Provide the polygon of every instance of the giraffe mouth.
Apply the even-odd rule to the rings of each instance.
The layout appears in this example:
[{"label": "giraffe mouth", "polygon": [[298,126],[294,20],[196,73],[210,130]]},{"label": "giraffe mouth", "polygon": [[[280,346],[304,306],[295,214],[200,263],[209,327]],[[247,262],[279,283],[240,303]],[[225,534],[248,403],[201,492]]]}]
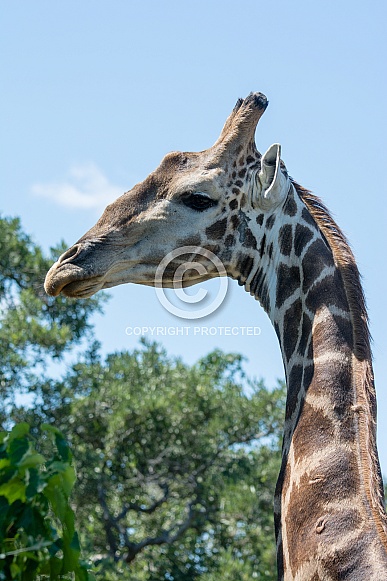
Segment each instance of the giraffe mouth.
[{"label": "giraffe mouth", "polygon": [[144,272],[143,265],[132,264],[123,266],[121,262],[112,266],[107,271],[102,274],[90,273],[85,269],[70,263],[62,264],[58,262],[51,267],[46,276],[44,287],[47,294],[55,297],[61,294],[70,298],[88,298],[101,290],[111,288],[125,283],[132,282],[149,286],[154,286],[154,276],[153,272]]},{"label": "giraffe mouth", "polygon": [[92,296],[104,287],[104,283],[86,280],[87,281],[75,281],[66,285],[62,288],[60,292],[65,296],[71,298],[88,298]]},{"label": "giraffe mouth", "polygon": [[[47,274],[44,287],[47,294],[55,297],[61,294],[69,298],[89,298],[101,290],[107,289],[130,282],[147,286],[160,286],[156,284],[153,270],[149,272],[145,272],[143,268],[137,270],[136,266],[113,273],[111,272],[104,275],[86,277],[85,272],[78,267],[66,264],[66,268],[54,264]],[[206,280],[212,277],[204,276],[197,276],[183,281],[182,286],[185,288]],[[162,286],[165,288],[176,288],[174,280],[163,279]],[[128,270],[132,273],[128,277]]]},{"label": "giraffe mouth", "polygon": [[60,294],[70,298],[88,298],[100,290],[104,285],[104,281],[102,276],[85,276],[85,271],[81,268],[74,265],[67,264],[62,267],[56,262],[47,273],[44,285],[45,290],[48,295],[56,297]]}]

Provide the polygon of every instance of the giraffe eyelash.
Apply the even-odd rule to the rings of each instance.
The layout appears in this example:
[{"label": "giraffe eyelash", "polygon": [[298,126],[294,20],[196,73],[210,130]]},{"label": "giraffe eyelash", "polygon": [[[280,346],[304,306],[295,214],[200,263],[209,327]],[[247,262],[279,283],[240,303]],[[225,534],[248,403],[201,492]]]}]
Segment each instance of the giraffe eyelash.
[{"label": "giraffe eyelash", "polygon": [[204,211],[217,204],[217,202],[204,193],[187,193],[182,199],[183,203],[188,207],[196,211],[200,212]]}]

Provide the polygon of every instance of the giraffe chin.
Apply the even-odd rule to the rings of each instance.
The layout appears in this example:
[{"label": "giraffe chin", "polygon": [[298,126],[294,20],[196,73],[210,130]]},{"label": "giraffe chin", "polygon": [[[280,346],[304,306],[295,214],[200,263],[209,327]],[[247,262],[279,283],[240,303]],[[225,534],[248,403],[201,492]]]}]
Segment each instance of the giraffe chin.
[{"label": "giraffe chin", "polygon": [[74,281],[66,285],[61,289],[60,293],[69,298],[89,298],[92,296],[104,287],[104,282],[93,282],[89,280],[83,281]]},{"label": "giraffe chin", "polygon": [[66,264],[66,268],[58,268],[56,262],[46,276],[44,287],[47,294],[55,297],[61,294],[67,297],[76,298],[88,298],[100,290],[104,285],[104,280],[100,277],[93,277],[85,278],[84,274],[80,268],[71,268],[70,270]]},{"label": "giraffe chin", "polygon": [[[124,284],[134,282],[132,283],[148,286],[154,286],[154,274],[149,274],[141,273],[141,276],[135,276],[128,277],[126,271],[124,275],[120,273],[107,273],[103,276],[97,276],[81,279],[75,279],[74,273],[70,280],[69,275],[65,278],[58,275],[46,278],[45,287],[46,293],[52,296],[57,296],[61,294],[69,298],[75,298],[80,299],[85,298],[89,298],[101,290],[107,289]],[[173,288],[172,282],[170,287]]]}]

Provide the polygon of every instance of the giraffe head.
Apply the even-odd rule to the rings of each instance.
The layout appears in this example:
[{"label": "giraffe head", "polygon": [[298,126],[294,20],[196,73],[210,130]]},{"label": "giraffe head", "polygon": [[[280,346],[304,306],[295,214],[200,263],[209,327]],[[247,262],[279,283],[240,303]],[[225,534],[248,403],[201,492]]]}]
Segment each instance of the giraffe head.
[{"label": "giraffe head", "polygon": [[[107,207],[98,222],[75,244],[60,257],[47,274],[45,288],[48,294],[56,296],[61,292],[66,296],[82,298],[90,296],[99,290],[130,282],[154,286],[157,266],[169,252],[184,246],[193,246],[213,252],[222,262],[228,275],[243,281],[240,264],[249,252],[259,250],[264,235],[262,226],[286,197],[288,186],[287,173],[280,161],[280,146],[275,144],[262,156],[256,149],[254,136],[257,123],[268,105],[266,97],[259,92],[238,100],[217,141],[210,149],[196,153],[173,152],[166,155],[158,168],[143,181]],[[192,269],[184,273],[183,287],[218,276],[218,272],[204,251],[190,257],[203,266],[202,270]],[[170,262],[163,274],[162,286],[172,286],[176,268],[188,259],[182,255]]]}]

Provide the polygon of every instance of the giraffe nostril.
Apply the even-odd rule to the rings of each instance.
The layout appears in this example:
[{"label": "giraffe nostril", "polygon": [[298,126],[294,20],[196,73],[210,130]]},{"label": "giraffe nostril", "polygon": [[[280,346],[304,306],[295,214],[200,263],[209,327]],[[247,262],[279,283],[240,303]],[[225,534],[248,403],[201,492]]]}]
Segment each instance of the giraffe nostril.
[{"label": "giraffe nostril", "polygon": [[58,263],[62,264],[73,259],[80,253],[81,249],[81,245],[74,245],[74,246],[70,248],[58,258]]}]

